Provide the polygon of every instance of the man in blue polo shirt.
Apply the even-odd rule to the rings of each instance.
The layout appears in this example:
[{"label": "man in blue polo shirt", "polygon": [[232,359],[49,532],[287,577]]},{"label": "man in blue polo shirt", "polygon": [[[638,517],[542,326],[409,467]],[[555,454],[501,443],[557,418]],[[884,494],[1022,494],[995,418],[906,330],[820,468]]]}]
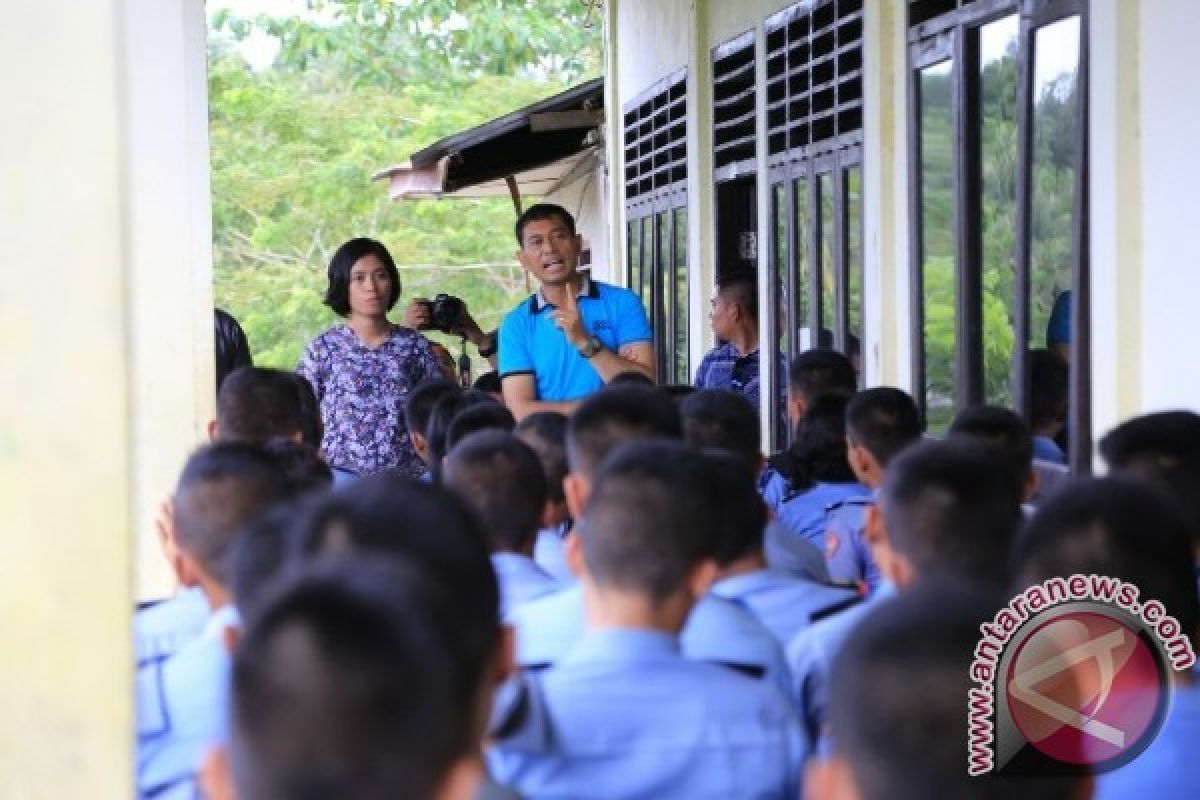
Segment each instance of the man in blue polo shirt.
[{"label": "man in blue polo shirt", "polygon": [[499,364],[505,403],[518,419],[538,411],[570,412],[578,401],[623,372],[636,371],[654,379],[655,370],[651,329],[639,297],[628,290],[593,280],[577,271],[582,238],[576,234],[573,216],[561,206],[539,203],[526,210],[516,222],[516,234],[520,247],[516,255],[523,266],[541,282],[540,290],[508,313],[499,330]]}]

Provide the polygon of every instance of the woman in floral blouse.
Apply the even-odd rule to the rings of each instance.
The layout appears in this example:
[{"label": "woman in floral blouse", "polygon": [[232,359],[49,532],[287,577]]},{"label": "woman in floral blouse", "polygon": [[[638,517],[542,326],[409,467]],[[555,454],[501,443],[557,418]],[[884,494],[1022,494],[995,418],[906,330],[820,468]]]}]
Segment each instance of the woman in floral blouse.
[{"label": "woman in floral blouse", "polygon": [[425,380],[442,377],[430,341],[412,329],[391,323],[386,316],[398,300],[402,286],[393,259],[382,243],[368,238],[356,238],[340,246],[330,262],[325,304],[347,320],[318,335],[308,345],[296,370],[311,382],[319,402],[324,428],[322,451],[329,465],[363,475],[395,467],[416,477],[425,469],[410,441],[403,412],[408,393]]}]

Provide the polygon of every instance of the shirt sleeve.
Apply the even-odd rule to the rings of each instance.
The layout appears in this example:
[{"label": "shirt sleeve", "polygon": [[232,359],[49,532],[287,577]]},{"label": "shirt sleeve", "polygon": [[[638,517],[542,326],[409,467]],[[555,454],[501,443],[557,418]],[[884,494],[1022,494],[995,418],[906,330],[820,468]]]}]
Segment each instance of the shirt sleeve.
[{"label": "shirt sleeve", "polygon": [[498,353],[497,370],[501,377],[511,374],[528,373],[534,372],[534,363],[525,325],[521,324],[518,314],[514,311],[506,316],[498,330]]},{"label": "shirt sleeve", "polygon": [[708,380],[709,374],[713,360],[713,352],[709,351],[703,358],[695,373],[694,385],[698,388],[705,389]]},{"label": "shirt sleeve", "polygon": [[616,325],[617,344],[619,348],[631,343],[653,341],[653,332],[642,303],[639,297],[631,291],[625,290],[621,294],[617,304]]}]

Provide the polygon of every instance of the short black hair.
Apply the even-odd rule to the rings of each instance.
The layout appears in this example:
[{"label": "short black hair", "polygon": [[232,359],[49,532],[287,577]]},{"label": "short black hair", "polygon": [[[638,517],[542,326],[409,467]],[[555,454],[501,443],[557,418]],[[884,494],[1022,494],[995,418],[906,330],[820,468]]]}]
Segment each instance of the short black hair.
[{"label": "short black hair", "polygon": [[862,800],[975,800],[1010,800],[1048,800],[1074,796],[1069,789],[1080,778],[969,776],[966,768],[968,747],[968,692],[972,687],[970,672],[974,649],[980,638],[979,626],[994,614],[994,597],[961,586],[939,585],[914,588],[881,602],[859,624],[835,657],[830,674],[829,721],[834,748],[847,760]]},{"label": "short black hair", "polygon": [[452,419],[447,429],[445,443],[446,452],[450,453],[464,439],[474,433],[487,430],[498,430],[510,433],[515,425],[515,418],[507,408],[497,403],[481,403],[460,410]]},{"label": "short black hair", "polygon": [[789,389],[793,392],[802,395],[810,401],[823,394],[838,394],[848,397],[857,390],[857,377],[852,363],[846,355],[830,348],[813,348],[800,353],[793,360],[788,371]]},{"label": "short black hair", "polygon": [[305,521],[321,501],[318,495],[307,495],[276,504],[244,526],[233,543],[227,556],[227,573],[234,604],[243,619],[248,619],[256,613],[260,600],[271,585],[297,564],[299,552],[298,539]]},{"label": "short black hair", "polygon": [[1200,415],[1189,411],[1178,410],[1145,414],[1125,421],[1104,436],[1099,443],[1099,451],[1113,474],[1138,478],[1153,484],[1173,497],[1187,517],[1196,546],[1200,547],[1200,468]]},{"label": "short black hair", "polygon": [[866,449],[880,466],[885,468],[895,455],[921,437],[922,430],[919,413],[912,397],[905,391],[892,387],[876,387],[860,391],[851,398],[846,407],[846,431],[849,441]]},{"label": "short black hair", "polygon": [[528,415],[518,422],[513,433],[532,449],[541,463],[546,480],[548,498],[554,502],[562,502],[564,498],[563,480],[567,474],[566,445],[567,417],[559,412],[542,411]]},{"label": "short black hair", "polygon": [[1047,349],[1033,349],[1029,353],[1030,387],[1031,385],[1030,424],[1035,430],[1066,419],[1069,391],[1069,369],[1067,364],[1058,353]]},{"label": "short black hair", "polygon": [[680,405],[684,441],[699,448],[715,448],[732,454],[757,468],[760,455],[761,424],[757,411],[745,396],[729,390],[717,389],[702,389],[683,399]]},{"label": "short black hair", "polygon": [[517,220],[514,227],[515,236],[519,245],[523,247],[523,232],[526,225],[530,222],[558,218],[564,223],[571,235],[576,233],[575,219],[564,207],[551,203],[538,203],[531,206],[522,213]]},{"label": "short black hair", "polygon": [[303,436],[310,433],[311,421],[306,419],[296,374],[286,371],[269,368],[248,366],[234,370],[225,380],[218,394],[217,403],[218,437],[223,441],[265,442],[276,437],[289,437],[298,433]]},{"label": "short black hair", "polygon": [[260,446],[242,442],[218,442],[201,447],[190,456],[181,473],[174,495],[174,527],[179,547],[198,561],[210,578],[222,585],[226,584],[226,559],[231,545],[244,526],[275,503],[288,497],[290,488],[276,460]]},{"label": "short black hair", "polygon": [[461,675],[476,670],[457,657],[447,613],[451,589],[435,585],[415,564],[351,558],[316,562],[274,593],[247,627],[234,657],[232,680],[231,768],[238,795],[245,798],[333,797],[362,800],[384,797],[432,797],[455,763],[470,754],[477,741],[473,723],[479,689],[465,694],[460,691]]},{"label": "short black hair", "polygon": [[660,441],[629,441],[607,457],[596,470],[595,482],[584,512],[575,529],[581,541],[584,560],[591,578],[600,585],[642,594],[659,603],[684,587],[690,571],[698,564],[713,557],[721,536],[721,512],[716,494],[716,471],[700,453],[680,442]]},{"label": "short black hair", "polygon": [[1033,454],[1032,433],[1028,424],[1014,411],[999,406],[979,405],[965,408],[956,414],[947,431],[947,437],[972,441],[989,451],[1022,487],[1030,477],[1033,467]]},{"label": "short black hair", "polygon": [[625,370],[617,374],[609,381],[608,386],[631,385],[649,387],[656,387],[655,381],[643,372],[636,370]]},{"label": "short black hair", "polygon": [[433,405],[425,429],[425,438],[428,451],[428,467],[435,483],[441,479],[442,462],[449,448],[447,438],[452,421],[461,412],[476,405],[493,406],[498,405],[494,399],[485,393],[472,390],[463,392],[443,394]]},{"label": "short black hair", "polygon": [[574,473],[590,475],[604,458],[619,445],[632,439],[652,437],[682,438],[682,427],[678,409],[666,394],[656,388],[626,385],[622,386],[607,386],[584,400],[569,419],[566,439],[569,469]]},{"label": "short black hair", "polygon": [[393,258],[385,246],[381,242],[369,238],[362,237],[348,240],[335,251],[328,268],[328,285],[323,303],[340,316],[345,317],[350,314],[349,293],[350,274],[353,266],[361,259],[369,255],[374,255],[381,261],[389,276],[391,283],[391,290],[386,306],[389,311],[394,307],[401,293],[401,280]]},{"label": "short black hair", "polygon": [[757,464],[745,460],[744,456],[731,451],[717,448],[708,448],[703,451],[703,457],[714,472],[715,499],[720,513],[720,529],[713,556],[719,566],[726,567],[747,556],[762,553],[765,528],[768,521],[767,508],[757,487]]},{"label": "short black hair", "polygon": [[245,332],[237,319],[223,309],[214,308],[214,344],[216,388],[219,393],[224,380],[235,370],[241,367],[253,365],[253,359]]},{"label": "short black hair", "polygon": [[923,581],[941,576],[974,580],[983,585],[1001,586],[1008,583],[1008,569],[1015,533],[1021,521],[1020,486],[1009,472],[996,470],[994,456],[980,444],[951,438],[944,441],[924,440],[903,451],[889,466],[880,498],[880,505],[892,548],[909,559]]},{"label": "short black hair", "polygon": [[798,491],[810,488],[821,482],[851,483],[857,480],[848,462],[845,417],[848,400],[844,394],[820,394],[811,399],[797,428],[796,438],[787,450],[772,457],[770,464],[785,477],[791,490]]},{"label": "short black hair", "polygon": [[748,316],[757,322],[758,318],[758,303],[757,276],[755,271],[747,269],[736,269],[717,276],[716,282],[717,292],[724,295],[739,305]]},{"label": "short black hair", "polygon": [[443,474],[444,485],[455,492],[471,506],[482,520],[494,551],[507,552],[524,552],[536,537],[546,500],[546,479],[541,465],[532,449],[510,433],[502,430],[482,430],[469,435],[449,452]]},{"label": "short black hair", "polygon": [[405,421],[407,429],[420,434],[424,436],[435,405],[442,397],[461,395],[461,389],[455,384],[442,379],[434,379],[423,382],[410,392],[405,402]]},{"label": "short black hair", "polygon": [[498,372],[494,370],[490,370],[479,375],[472,384],[472,388],[477,390],[486,392],[490,394],[500,394],[502,391],[502,383]]},{"label": "short black hair", "polygon": [[1068,577],[1074,574],[1094,574],[1117,578],[1134,584],[1141,590],[1142,604],[1151,598],[1159,600],[1182,625],[1182,632],[1196,641],[1200,616],[1196,586],[1195,564],[1187,521],[1175,503],[1153,487],[1130,479],[1112,477],[1077,480],[1066,485],[1037,510],[1018,538],[1014,556],[1017,590],[1053,577]]},{"label": "short black hair", "polygon": [[274,459],[287,480],[291,494],[298,494],[329,489],[334,481],[332,471],[315,448],[305,443],[283,438],[276,438],[265,443],[264,448]]}]

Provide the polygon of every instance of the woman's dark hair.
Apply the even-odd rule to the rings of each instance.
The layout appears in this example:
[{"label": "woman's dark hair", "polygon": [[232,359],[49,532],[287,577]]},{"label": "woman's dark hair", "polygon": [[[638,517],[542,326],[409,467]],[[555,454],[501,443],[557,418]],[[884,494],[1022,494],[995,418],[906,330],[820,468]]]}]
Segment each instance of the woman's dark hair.
[{"label": "woman's dark hair", "polygon": [[388,311],[395,306],[401,291],[401,281],[393,259],[387,249],[381,242],[367,238],[355,238],[341,245],[332,257],[328,270],[328,278],[329,284],[324,297],[324,303],[340,316],[348,316],[350,312],[348,292],[351,268],[362,258],[369,255],[375,255],[385,267],[391,281],[391,289],[387,304]]},{"label": "woman's dark hair", "polygon": [[817,397],[809,404],[799,424],[795,440],[789,449],[770,458],[771,465],[784,476],[793,492],[813,487],[818,482],[854,482],[856,478],[847,460],[845,415],[848,398],[840,394],[825,394]]}]

